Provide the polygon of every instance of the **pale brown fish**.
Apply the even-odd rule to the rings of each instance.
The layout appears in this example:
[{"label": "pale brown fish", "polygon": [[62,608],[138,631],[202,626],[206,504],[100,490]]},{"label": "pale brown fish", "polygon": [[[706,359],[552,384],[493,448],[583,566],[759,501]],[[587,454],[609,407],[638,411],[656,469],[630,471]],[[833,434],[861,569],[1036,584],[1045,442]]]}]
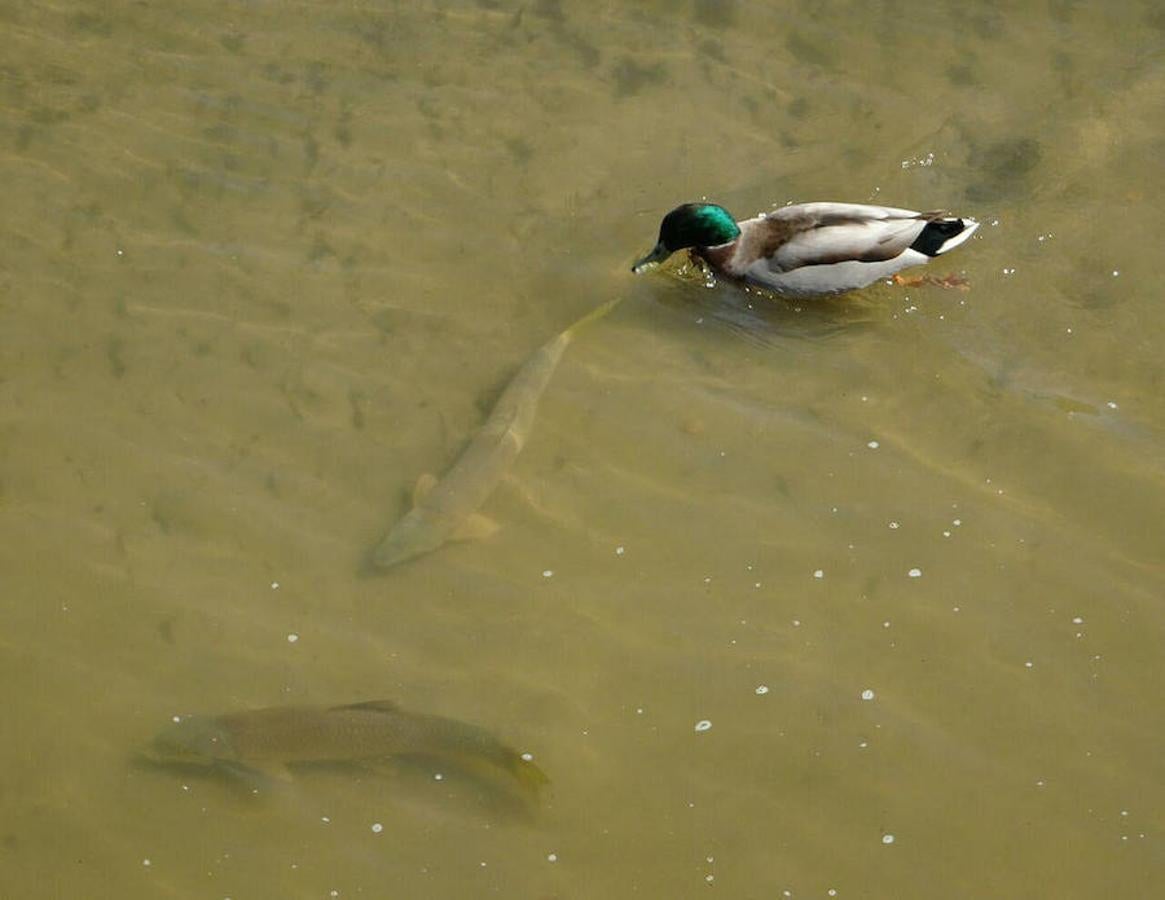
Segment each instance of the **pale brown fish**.
[{"label": "pale brown fish", "polygon": [[485,423],[453,466],[440,481],[429,473],[420,476],[413,494],[413,507],[393,528],[372,554],[372,562],[377,568],[386,569],[435,550],[448,541],[485,537],[496,531],[498,525],[477,512],[519,455],[531,431],[538,404],[566,349],[579,329],[605,315],[621,301],[617,299],[605,303],[582,318],[537,350],[521,368],[508,385]]}]

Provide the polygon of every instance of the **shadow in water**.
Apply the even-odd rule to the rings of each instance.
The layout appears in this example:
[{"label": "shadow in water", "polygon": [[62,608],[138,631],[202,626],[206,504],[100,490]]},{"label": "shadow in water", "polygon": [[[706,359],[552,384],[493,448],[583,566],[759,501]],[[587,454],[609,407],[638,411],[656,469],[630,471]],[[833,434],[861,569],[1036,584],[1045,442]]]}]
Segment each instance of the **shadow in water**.
[{"label": "shadow in water", "polygon": [[[233,802],[247,808],[262,809],[266,804],[293,801],[305,792],[318,793],[333,787],[338,794],[377,781],[399,806],[438,807],[448,812],[503,822],[532,823],[541,807],[541,793],[479,771],[421,754],[405,754],[374,762],[315,762],[291,764],[281,776],[250,767],[220,761],[209,765],[155,759],[145,752],[132,755],[128,763],[132,770],[214,786]],[[369,785],[367,791],[379,793],[378,789]]]},{"label": "shadow in water", "polygon": [[791,341],[818,342],[873,327],[884,319],[886,307],[872,298],[881,293],[878,286],[843,295],[793,300],[778,296],[765,290],[714,278],[689,262],[668,270],[667,275],[672,277],[672,289],[652,291],[652,300],[664,308],[692,317],[700,326],[707,326],[753,345],[766,348],[787,347]]}]

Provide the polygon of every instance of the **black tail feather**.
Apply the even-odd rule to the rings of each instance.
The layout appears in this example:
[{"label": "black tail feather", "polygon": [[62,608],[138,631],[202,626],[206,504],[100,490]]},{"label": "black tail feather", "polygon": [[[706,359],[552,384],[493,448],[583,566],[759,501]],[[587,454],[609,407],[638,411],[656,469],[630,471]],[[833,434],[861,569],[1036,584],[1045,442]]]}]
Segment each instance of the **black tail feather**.
[{"label": "black tail feather", "polygon": [[928,222],[915,241],[911,244],[911,248],[930,257],[934,257],[940,254],[945,243],[963,232],[966,226],[962,219],[945,219]]}]

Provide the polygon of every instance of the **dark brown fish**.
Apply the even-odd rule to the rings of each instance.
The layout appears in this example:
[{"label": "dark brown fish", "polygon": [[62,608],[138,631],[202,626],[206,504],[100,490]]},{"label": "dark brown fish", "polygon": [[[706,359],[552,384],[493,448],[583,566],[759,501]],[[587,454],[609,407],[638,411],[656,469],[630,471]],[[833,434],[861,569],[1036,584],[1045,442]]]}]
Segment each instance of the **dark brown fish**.
[{"label": "dark brown fish", "polygon": [[397,756],[419,756],[447,762],[469,774],[490,777],[501,775],[512,779],[522,788],[534,794],[549,780],[532,761],[478,726],[448,718],[405,711],[390,701],[369,701],[345,706],[329,707],[305,706],[272,707],[215,716],[191,716],[181,718],[156,736],[149,755],[155,762],[213,766],[289,779],[288,765],[309,763],[373,763]]}]

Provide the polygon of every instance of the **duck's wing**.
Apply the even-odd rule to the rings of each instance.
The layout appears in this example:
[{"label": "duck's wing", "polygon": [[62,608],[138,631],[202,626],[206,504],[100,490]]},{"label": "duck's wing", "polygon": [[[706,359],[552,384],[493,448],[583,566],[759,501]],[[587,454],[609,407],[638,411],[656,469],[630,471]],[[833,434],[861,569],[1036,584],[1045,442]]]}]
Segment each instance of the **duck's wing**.
[{"label": "duck's wing", "polygon": [[772,272],[787,272],[807,266],[818,266],[849,262],[877,263],[894,259],[907,252],[931,222],[942,222],[945,214],[938,212],[919,212],[897,208],[843,203],[821,202],[782,207],[754,220],[756,244],[754,248],[757,258],[765,258]]}]

